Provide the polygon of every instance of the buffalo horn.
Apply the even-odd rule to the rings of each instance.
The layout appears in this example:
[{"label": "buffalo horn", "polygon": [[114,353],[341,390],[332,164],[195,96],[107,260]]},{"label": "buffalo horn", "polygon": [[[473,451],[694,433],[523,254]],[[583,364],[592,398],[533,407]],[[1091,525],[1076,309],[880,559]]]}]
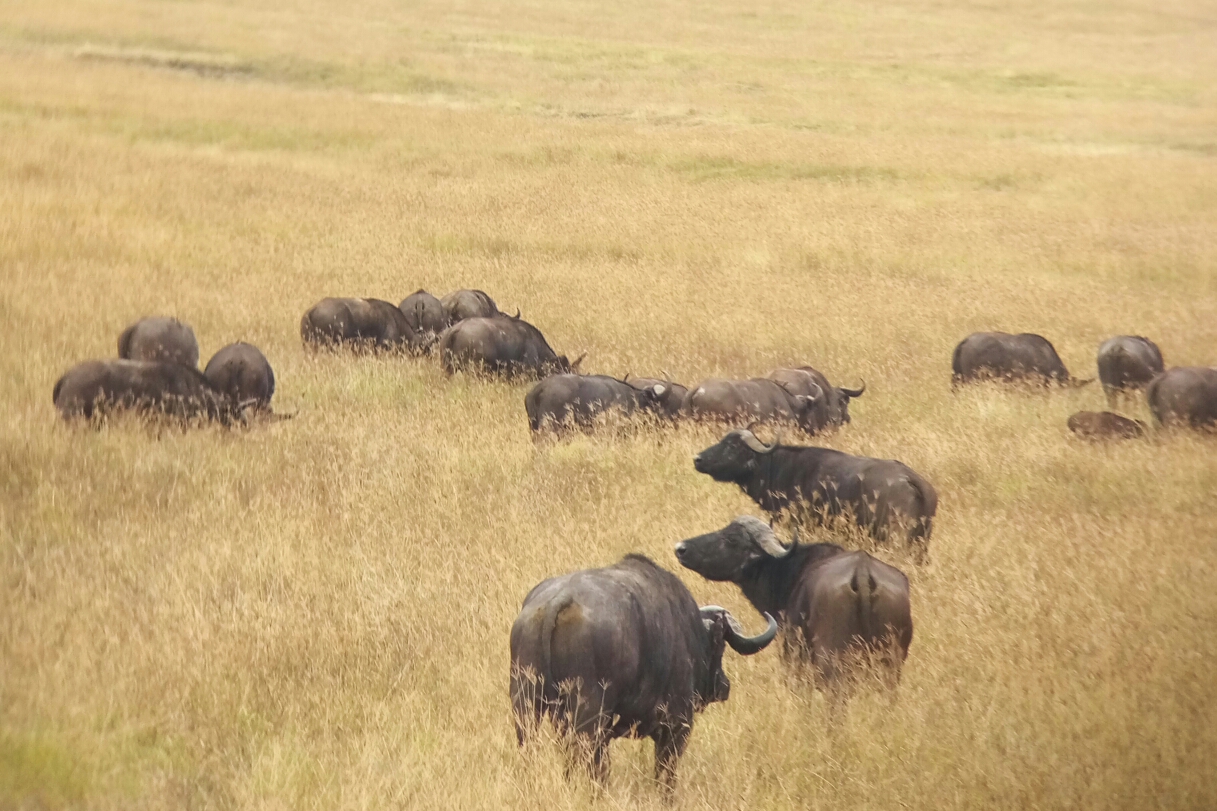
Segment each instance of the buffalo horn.
[{"label": "buffalo horn", "polygon": [[700,609],[704,620],[709,624],[713,622],[716,616],[721,615],[726,619],[725,640],[736,652],[742,655],[752,655],[765,648],[776,636],[778,625],[775,619],[768,613],[764,613],[768,626],[766,630],[759,635],[752,637],[744,636],[742,628],[734,617],[726,609],[716,606],[707,606]]},{"label": "buffalo horn", "polygon": [[811,404],[815,404],[820,402],[823,399],[824,395],[823,389],[817,384],[813,382],[812,384],[815,389],[815,393],[809,397]]},{"label": "buffalo horn", "polygon": [[762,454],[769,453],[778,447],[778,443],[780,439],[780,432],[772,445],[767,446],[758,439],[749,427],[740,432],[740,435],[745,444],[752,450]]},{"label": "buffalo horn", "polygon": [[761,524],[754,529],[753,540],[769,555],[774,558],[782,558],[789,554],[790,550],[782,546],[776,535],[771,528]]},{"label": "buffalo horn", "polygon": [[577,369],[580,364],[586,356],[587,352],[586,351],[578,357],[574,362],[570,364],[572,370]]},{"label": "buffalo horn", "polygon": [[861,388],[853,389],[840,388],[839,391],[845,395],[852,398],[861,396],[864,392],[866,387],[864,379],[861,383]]},{"label": "buffalo horn", "polygon": [[520,319],[521,313],[520,309],[517,306],[517,312],[514,317],[512,318],[516,320]]}]

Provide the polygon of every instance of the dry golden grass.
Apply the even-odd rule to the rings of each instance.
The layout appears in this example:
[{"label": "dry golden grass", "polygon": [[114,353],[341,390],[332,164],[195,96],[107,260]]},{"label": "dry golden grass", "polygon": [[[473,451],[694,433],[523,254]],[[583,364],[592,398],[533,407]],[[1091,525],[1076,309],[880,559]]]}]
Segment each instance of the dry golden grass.
[{"label": "dry golden grass", "polygon": [[[325,294],[403,297],[417,288],[483,287],[597,372],[741,377],[809,361],[841,381],[867,380],[851,426],[823,442],[851,452],[899,458],[931,478],[942,496],[929,567],[910,571],[917,628],[898,701],[861,697],[840,736],[826,737],[822,697],[789,687],[775,653],[727,658],[733,698],[701,715],[680,770],[679,808],[1217,808],[1217,444],[1183,434],[1102,447],[1071,440],[1066,415],[1102,404],[1098,387],[1050,394],[949,388],[951,347],[973,329],[1035,330],[1053,339],[1071,371],[1089,376],[1099,339],[1121,332],[1154,336],[1173,365],[1217,363],[1217,17],[1201,0],[1000,3],[466,2],[155,3],[144,0],[9,2],[0,7],[0,808],[509,808],[660,807],[648,743],[615,743],[611,791],[597,802],[584,781],[565,782],[554,746],[517,753],[509,716],[507,634],[522,597],[540,578],[640,551],[675,570],[672,544],[755,509],[740,492],[695,474],[689,457],[716,438],[700,428],[534,447],[526,432],[522,385],[444,378],[432,362],[304,354],[296,331],[301,312]],[[53,381],[75,361],[112,355],[120,328],[144,313],[176,314],[194,325],[204,357],[239,338],[261,346],[278,372],[277,406],[297,419],[244,432],[152,432],[124,423],[95,432],[60,425],[50,404]],[[735,591],[680,573],[696,595],[758,621]]]}]

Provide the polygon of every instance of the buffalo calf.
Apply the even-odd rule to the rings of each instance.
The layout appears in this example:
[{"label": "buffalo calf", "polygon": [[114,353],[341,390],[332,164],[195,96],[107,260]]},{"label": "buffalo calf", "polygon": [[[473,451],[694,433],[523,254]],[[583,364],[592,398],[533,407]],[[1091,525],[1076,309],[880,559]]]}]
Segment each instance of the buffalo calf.
[{"label": "buffalo calf", "polygon": [[1069,430],[1081,437],[1094,440],[1137,438],[1144,435],[1146,427],[1143,422],[1127,418],[1111,412],[1102,412],[1082,411],[1071,415],[1067,422]]}]

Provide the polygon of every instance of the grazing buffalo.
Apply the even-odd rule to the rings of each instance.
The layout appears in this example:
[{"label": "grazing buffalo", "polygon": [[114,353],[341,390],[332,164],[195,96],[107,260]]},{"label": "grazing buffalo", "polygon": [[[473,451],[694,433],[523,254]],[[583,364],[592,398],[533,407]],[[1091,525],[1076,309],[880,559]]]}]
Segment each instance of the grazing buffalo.
[{"label": "grazing buffalo", "polygon": [[808,419],[816,424],[818,430],[850,423],[850,416],[848,411],[849,399],[861,396],[865,391],[865,382],[857,390],[833,386],[822,373],[809,365],[795,368],[784,368],[775,370],[769,374],[768,378],[777,382],[790,393],[816,398]]},{"label": "grazing buffalo", "polygon": [[1164,371],[1164,362],[1160,350],[1154,342],[1145,337],[1124,335],[1110,338],[1100,344],[1097,356],[1099,379],[1110,404],[1114,404],[1116,396],[1120,392],[1144,388],[1154,377]]},{"label": "grazing buffalo", "polygon": [[660,379],[640,377],[631,378],[627,373],[624,382],[635,388],[641,390],[649,390],[656,395],[657,412],[668,419],[675,420],[680,416],[688,391],[686,387],[666,379]]},{"label": "grazing buffalo", "polygon": [[650,737],[655,741],[656,775],[670,789],[674,787],[676,765],[686,745],[696,713],[712,702],[728,700],[730,684],[722,669],[724,643],[746,656],[764,649],[776,635],[777,623],[770,615],[767,630],[756,637],[745,637],[728,611],[715,606],[700,608],[680,580],[645,557],[631,554],[613,566],[576,572],[545,580],[529,592],[511,631],[511,696],[519,744],[523,745],[543,718],[548,716],[586,762],[594,779],[603,786],[609,776],[609,743],[620,736]]},{"label": "grazing buffalo", "polygon": [[306,347],[317,347],[349,345],[377,350],[407,350],[417,352],[423,348],[423,342],[411,327],[402,311],[387,301],[361,298],[325,298],[307,311],[301,321],[301,336]]},{"label": "grazing buffalo", "polygon": [[179,363],[193,368],[198,366],[199,349],[195,334],[189,325],[175,318],[163,317],[145,317],[123,330],[118,340],[118,354],[120,359]]},{"label": "grazing buffalo", "polygon": [[1000,332],[972,333],[958,344],[953,355],[953,385],[984,379],[1019,380],[1037,383],[1082,386],[1092,381],[1072,379],[1050,342],[1039,335],[1027,333],[1015,335]]},{"label": "grazing buffalo", "polygon": [[557,356],[538,329],[521,318],[501,315],[488,318],[471,318],[460,321],[447,328],[440,337],[439,346],[441,363],[446,373],[450,375],[461,369],[474,369],[510,377],[520,375],[540,378],[552,374],[568,373],[576,370],[582,356],[572,364],[565,356]]},{"label": "grazing buffalo", "polygon": [[1081,437],[1094,440],[1111,439],[1138,438],[1145,434],[1146,426],[1142,421],[1130,419],[1111,412],[1080,411],[1070,416],[1067,422],[1068,428],[1074,433]]},{"label": "grazing buffalo", "polygon": [[836,545],[823,543],[782,547],[771,528],[753,516],[740,516],[722,530],[681,541],[674,550],[680,563],[709,580],[735,583],[757,610],[777,617],[783,632],[783,652],[792,665],[810,664],[818,686],[835,699],[847,698],[854,666],[870,658],[889,687],[895,687],[913,635],[908,578],[901,572],[861,551],[847,551]]},{"label": "grazing buffalo", "polygon": [[495,302],[484,292],[480,290],[469,290],[465,289],[452,292],[446,295],[440,300],[444,316],[449,325],[471,318],[489,318],[501,314]]},{"label": "grazing buffalo", "polygon": [[273,370],[263,353],[256,347],[248,343],[238,342],[224,347],[212,356],[205,368],[204,375],[214,388],[223,393],[233,402],[250,405],[258,411],[269,412],[271,399],[275,390],[275,379]]},{"label": "grazing buffalo", "polygon": [[1146,389],[1146,395],[1149,406],[1157,421],[1164,425],[1185,425],[1194,428],[1217,428],[1217,368],[1199,367],[1175,367],[1154,378]]},{"label": "grazing buffalo", "polygon": [[817,404],[823,401],[825,396],[814,383],[810,383],[813,394],[794,393],[778,382],[767,378],[756,378],[747,380],[708,379],[690,390],[683,405],[683,413],[690,418],[722,422],[755,421],[794,425],[813,435],[821,426],[817,417]]},{"label": "grazing buffalo", "polygon": [[404,299],[399,306],[412,330],[427,344],[433,343],[449,323],[440,300],[425,290],[420,289]]},{"label": "grazing buffalo", "polygon": [[638,412],[654,413],[658,408],[659,397],[668,390],[662,382],[648,388],[638,388],[628,383],[608,376],[598,375],[556,374],[545,378],[536,384],[525,397],[525,406],[531,430],[536,433],[547,428],[558,432],[568,427],[576,427],[586,430],[595,426],[598,415],[614,413],[627,418]]},{"label": "grazing buffalo", "polygon": [[150,416],[163,416],[178,420],[211,419],[226,425],[241,417],[241,405],[216,388],[197,368],[172,362],[136,361],[121,359],[86,361],[67,371],[54,385],[53,402],[63,418],[100,419],[112,412],[131,411]]},{"label": "grazing buffalo", "polygon": [[721,482],[734,482],[766,511],[775,516],[789,510],[795,520],[828,523],[845,514],[879,541],[901,538],[911,545],[916,560],[924,562],[937,504],[937,492],[924,478],[898,461],[854,456],[827,448],[763,444],[749,429],[729,431],[717,444],[699,453],[694,460],[695,470]]}]

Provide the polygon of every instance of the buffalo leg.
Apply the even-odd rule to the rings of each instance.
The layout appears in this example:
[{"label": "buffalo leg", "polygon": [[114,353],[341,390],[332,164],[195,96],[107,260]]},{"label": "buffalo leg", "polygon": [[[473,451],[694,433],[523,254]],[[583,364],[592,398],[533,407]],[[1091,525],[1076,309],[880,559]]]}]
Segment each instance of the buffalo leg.
[{"label": "buffalo leg", "polygon": [[676,783],[676,766],[686,747],[691,728],[686,724],[663,724],[654,736],[656,761],[655,770],[656,779],[661,782],[669,793],[674,791]]}]

